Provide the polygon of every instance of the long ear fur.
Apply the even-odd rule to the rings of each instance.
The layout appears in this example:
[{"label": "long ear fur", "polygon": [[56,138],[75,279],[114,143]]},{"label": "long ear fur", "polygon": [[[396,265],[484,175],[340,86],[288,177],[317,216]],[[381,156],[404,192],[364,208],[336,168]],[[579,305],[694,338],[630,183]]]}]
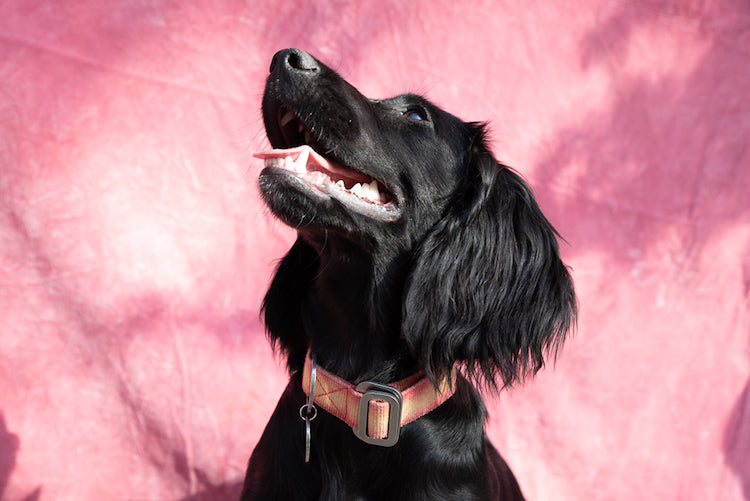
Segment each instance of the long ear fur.
[{"label": "long ear fur", "polygon": [[463,362],[469,375],[495,389],[518,382],[536,373],[544,364],[544,355],[555,354],[575,320],[577,309],[572,281],[567,269],[560,259],[555,230],[542,213],[527,184],[514,172],[497,162],[487,148],[482,127],[477,125],[477,137],[469,161],[466,185],[457,192],[455,201],[419,247],[407,286],[404,303],[403,337],[429,376],[434,378],[447,371],[456,362]]},{"label": "long ear fur", "polygon": [[262,307],[268,336],[275,349],[279,349],[286,355],[288,367],[291,373],[302,367],[309,342],[305,334],[301,309],[318,268],[318,254],[299,238],[281,261],[264,299]]}]

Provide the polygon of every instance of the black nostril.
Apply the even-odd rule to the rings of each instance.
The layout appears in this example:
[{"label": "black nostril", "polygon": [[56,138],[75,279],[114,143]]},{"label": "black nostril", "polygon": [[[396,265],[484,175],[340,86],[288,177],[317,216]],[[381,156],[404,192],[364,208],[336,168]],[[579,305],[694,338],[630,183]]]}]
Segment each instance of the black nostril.
[{"label": "black nostril", "polygon": [[311,55],[301,50],[292,48],[282,50],[276,53],[271,61],[270,72],[285,69],[295,71],[316,71],[320,69],[318,62]]},{"label": "black nostril", "polygon": [[299,49],[288,49],[286,61],[290,68],[303,71],[315,71],[319,69],[319,65],[316,59],[309,54]]}]

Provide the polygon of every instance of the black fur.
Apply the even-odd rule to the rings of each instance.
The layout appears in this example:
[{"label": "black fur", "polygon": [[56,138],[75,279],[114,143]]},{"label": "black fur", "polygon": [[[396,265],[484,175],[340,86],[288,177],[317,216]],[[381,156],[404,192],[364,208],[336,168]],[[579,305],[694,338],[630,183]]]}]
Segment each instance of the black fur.
[{"label": "black fur", "polygon": [[[555,354],[575,321],[576,303],[571,277],[559,256],[556,233],[539,208],[528,186],[515,172],[497,162],[488,149],[484,125],[463,122],[416,95],[408,94],[385,100],[369,100],[329,68],[302,51],[287,48],[274,56],[263,102],[263,115],[269,140],[276,149],[308,143],[325,158],[378,181],[389,193],[389,206],[368,210],[317,188],[281,168],[267,167],[260,176],[261,193],[274,214],[299,232],[297,241],[281,262],[263,303],[269,339],[285,353],[292,378],[251,458],[242,495],[242,500],[523,500],[514,476],[484,435],[485,408],[472,382],[498,390],[532,375],[542,367],[546,356]],[[432,412],[404,427],[398,444],[390,449],[360,443],[348,426],[322,410],[312,424],[312,460],[304,464],[304,424],[298,412],[305,399],[300,383],[303,358],[310,346],[322,367],[355,384],[365,380],[386,383],[423,371],[435,381],[457,363],[462,369],[454,396]],[[291,110],[296,116],[292,126],[281,127],[280,118]],[[307,134],[296,132],[301,123]]]}]

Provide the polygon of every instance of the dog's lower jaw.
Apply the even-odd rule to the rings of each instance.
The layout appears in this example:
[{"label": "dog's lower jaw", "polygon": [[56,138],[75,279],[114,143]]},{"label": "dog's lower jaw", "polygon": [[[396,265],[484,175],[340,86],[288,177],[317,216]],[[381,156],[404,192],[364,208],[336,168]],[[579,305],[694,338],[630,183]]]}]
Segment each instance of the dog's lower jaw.
[{"label": "dog's lower jaw", "polygon": [[[403,249],[393,247],[394,236],[405,226],[397,221],[388,221],[389,218],[398,218],[399,209],[385,208],[364,208],[360,213],[351,211],[350,206],[344,205],[340,200],[309,187],[298,178],[274,169],[264,169],[259,180],[259,188],[264,201],[274,215],[288,226],[298,231],[301,237],[318,251],[330,246],[330,237],[337,236],[344,240],[375,253],[382,251],[391,256],[397,255]],[[361,206],[372,205],[361,201]],[[369,217],[377,212],[378,218]]]}]

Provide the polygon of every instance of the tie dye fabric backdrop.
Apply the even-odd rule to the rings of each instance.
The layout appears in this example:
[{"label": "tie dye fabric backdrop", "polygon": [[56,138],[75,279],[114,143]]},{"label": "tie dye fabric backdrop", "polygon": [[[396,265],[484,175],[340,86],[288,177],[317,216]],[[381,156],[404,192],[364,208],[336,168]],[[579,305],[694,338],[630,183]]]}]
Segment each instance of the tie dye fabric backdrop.
[{"label": "tie dye fabric backdrop", "polygon": [[293,233],[270,217],[255,188],[260,166],[250,155],[265,144],[259,108],[270,57],[278,49],[295,45],[321,57],[371,97],[384,97],[408,90],[422,93],[466,120],[491,120],[495,153],[530,180],[546,213],[567,240],[562,253],[573,269],[581,304],[579,328],[554,367],[549,365],[536,380],[490,401],[488,432],[513,468],[530,500],[750,500],[750,4],[743,0],[524,2],[406,2],[98,1],[10,0],[0,3],[0,492],[1,500],[229,500],[237,497],[246,461],[285,383],[285,373],[265,340],[258,307],[274,266],[292,240]]}]

